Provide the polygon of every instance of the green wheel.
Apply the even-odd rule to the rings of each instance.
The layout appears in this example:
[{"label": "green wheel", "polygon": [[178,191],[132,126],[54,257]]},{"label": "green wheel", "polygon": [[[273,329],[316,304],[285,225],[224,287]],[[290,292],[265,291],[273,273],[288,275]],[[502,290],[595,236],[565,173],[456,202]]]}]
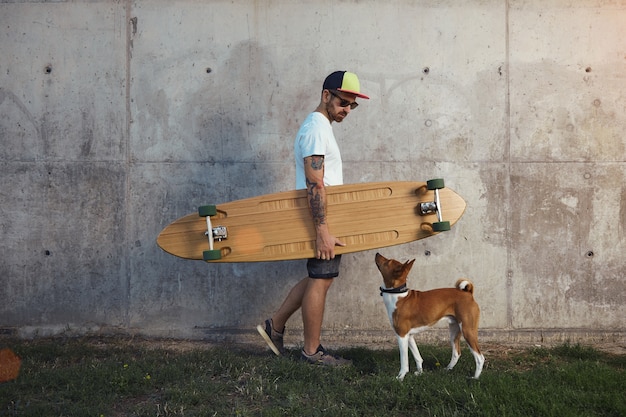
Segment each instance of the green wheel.
[{"label": "green wheel", "polygon": [[452,228],[449,221],[443,221],[441,222],[436,222],[432,224],[433,231],[436,232],[448,231]]},{"label": "green wheel", "polygon": [[428,190],[430,190],[441,189],[445,187],[443,179],[432,179],[428,181],[427,182],[427,186]]},{"label": "green wheel", "polygon": [[203,252],[203,260],[206,261],[210,261],[217,260],[221,259],[221,251],[219,250],[209,250]]},{"label": "green wheel", "polygon": [[198,210],[200,218],[201,217],[213,216],[217,214],[217,210],[215,205],[207,205],[203,206],[200,206]]}]

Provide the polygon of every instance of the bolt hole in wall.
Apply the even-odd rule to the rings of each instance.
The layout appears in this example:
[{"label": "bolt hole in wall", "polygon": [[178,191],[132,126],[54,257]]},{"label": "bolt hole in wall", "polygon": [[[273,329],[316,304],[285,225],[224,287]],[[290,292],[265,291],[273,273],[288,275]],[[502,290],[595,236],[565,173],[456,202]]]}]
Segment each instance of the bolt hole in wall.
[{"label": "bolt hole in wall", "polygon": [[52,66],[51,65],[47,65],[44,69],[44,72],[47,74],[51,74],[52,70]]}]

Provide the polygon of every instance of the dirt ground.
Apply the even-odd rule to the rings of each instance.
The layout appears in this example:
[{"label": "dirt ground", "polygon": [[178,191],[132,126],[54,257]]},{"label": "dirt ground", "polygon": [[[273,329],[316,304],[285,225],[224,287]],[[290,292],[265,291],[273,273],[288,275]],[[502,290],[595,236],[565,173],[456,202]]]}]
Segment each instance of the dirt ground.
[{"label": "dirt ground", "polygon": [[[199,349],[205,349],[217,346],[230,346],[245,350],[256,351],[260,349],[270,351],[255,331],[248,334],[242,334],[219,341],[213,341],[189,339],[152,338],[141,336],[119,335],[94,335],[90,336],[70,335],[64,337],[78,338],[93,345],[104,349],[108,346],[131,346],[152,349],[165,349],[174,352],[183,352]],[[598,337],[579,342],[575,340],[566,341],[553,339],[547,342],[541,342],[510,340],[494,342],[497,336],[490,334],[480,341],[481,349],[486,356],[494,358],[507,356],[533,348],[549,348],[567,343],[589,347],[614,355],[626,355],[626,338],[619,336],[604,338]],[[332,350],[353,347],[362,347],[375,350],[382,349],[390,350],[397,349],[395,338],[390,334],[386,338],[376,334],[348,340],[340,338],[324,337],[324,346]],[[434,330],[435,336],[417,335],[416,340],[419,345],[435,345],[448,346],[446,331],[438,334]],[[300,347],[296,330],[289,340],[285,341],[287,349],[296,349]],[[8,335],[0,335],[0,347],[6,344],[15,344],[15,338]],[[462,349],[466,348],[466,342],[462,341]],[[36,338],[27,343],[37,342]],[[360,340],[355,345],[354,340]],[[65,336],[56,336],[62,338]]]},{"label": "dirt ground", "polygon": [[[223,342],[211,342],[195,340],[159,339],[131,338],[129,339],[119,339],[121,344],[131,343],[136,346],[139,344],[147,348],[164,349],[178,352],[182,352],[199,349],[205,349],[220,345],[223,346],[236,346],[241,349],[248,350],[267,349],[262,340],[247,340],[243,343]],[[548,348],[560,345],[561,343],[542,344],[529,342],[512,342],[502,343],[486,342],[481,344],[481,349],[485,355],[491,357],[506,356],[532,348]],[[580,345],[592,347],[606,353],[617,355],[626,355],[626,343],[604,342],[582,343]],[[371,349],[397,349],[396,345],[392,342],[386,342],[382,343],[369,343],[359,344],[359,346]],[[337,345],[328,345],[332,348],[342,348],[349,346]],[[287,345],[288,348],[295,349],[299,346],[291,345]],[[466,347],[463,341],[462,348]],[[420,344],[433,344],[428,342]],[[448,344],[441,343],[443,346]]]}]

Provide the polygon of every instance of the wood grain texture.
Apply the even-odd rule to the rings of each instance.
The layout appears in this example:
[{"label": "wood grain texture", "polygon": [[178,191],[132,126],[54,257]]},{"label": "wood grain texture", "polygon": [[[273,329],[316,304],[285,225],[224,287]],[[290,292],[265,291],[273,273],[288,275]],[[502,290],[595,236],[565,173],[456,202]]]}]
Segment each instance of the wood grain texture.
[{"label": "wood grain texture", "polygon": [[[355,252],[405,243],[435,235],[430,225],[438,220],[435,213],[424,216],[419,214],[419,203],[434,201],[434,191],[427,190],[426,182],[393,182],[364,183],[327,187],[328,221],[332,233],[346,243],[347,247],[336,247],[336,254]],[[215,241],[215,248],[221,250],[222,258],[214,262],[250,262],[301,259],[314,257],[315,235],[304,190],[295,190],[239,200],[217,205],[217,214],[211,218],[213,226],[226,226],[229,237],[221,242]],[[157,238],[158,245],[168,253],[182,258],[203,260],[203,251],[209,250],[208,238],[204,235],[207,229],[206,219],[194,213],[176,220],[164,229]],[[465,201],[450,188],[439,189],[443,220],[453,225],[463,215],[466,205]]]}]

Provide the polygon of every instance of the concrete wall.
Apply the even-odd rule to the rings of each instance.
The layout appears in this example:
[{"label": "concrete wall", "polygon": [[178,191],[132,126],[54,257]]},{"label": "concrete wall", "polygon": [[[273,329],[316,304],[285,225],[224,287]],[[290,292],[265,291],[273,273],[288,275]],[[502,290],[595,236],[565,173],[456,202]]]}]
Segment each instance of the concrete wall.
[{"label": "concrete wall", "polygon": [[[579,340],[624,338],[626,186],[626,1],[580,0],[366,1],[198,1],[188,0],[48,1],[0,1],[0,230],[0,329],[23,336],[100,331],[161,336],[218,339],[248,335],[255,325],[276,309],[289,287],[305,274],[303,263],[213,264],[180,260],[161,251],[154,242],[162,227],[200,206],[294,188],[292,141],[300,122],[317,104],[323,77],[338,68],[357,72],[364,91],[372,96],[335,129],[344,156],[346,182],[442,178],[469,202],[466,214],[450,233],[381,251],[402,260],[418,258],[409,285],[423,289],[452,285],[460,275],[472,278],[481,307],[483,335],[488,338],[573,338]],[[342,275],[330,292],[325,323],[326,337],[352,343],[392,337],[377,288],[381,283],[371,251],[345,256]],[[299,343],[300,317],[292,318],[288,342]]]}]

